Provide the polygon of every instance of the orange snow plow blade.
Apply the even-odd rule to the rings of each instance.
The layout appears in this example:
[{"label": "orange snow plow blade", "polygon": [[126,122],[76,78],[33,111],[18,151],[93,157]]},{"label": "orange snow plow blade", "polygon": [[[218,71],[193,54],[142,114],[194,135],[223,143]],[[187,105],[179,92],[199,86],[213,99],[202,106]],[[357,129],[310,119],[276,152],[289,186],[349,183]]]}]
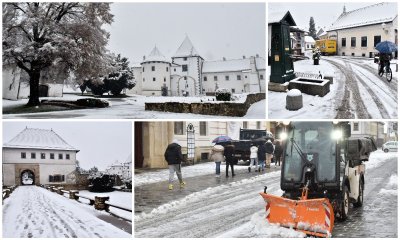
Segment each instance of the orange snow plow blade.
[{"label": "orange snow plow blade", "polygon": [[271,223],[279,224],[281,226],[295,229],[309,235],[320,237],[330,237],[334,224],[334,214],[332,206],[328,199],[324,198],[301,200],[293,200],[268,194],[269,193],[259,193],[264,199],[266,203],[266,219]]}]

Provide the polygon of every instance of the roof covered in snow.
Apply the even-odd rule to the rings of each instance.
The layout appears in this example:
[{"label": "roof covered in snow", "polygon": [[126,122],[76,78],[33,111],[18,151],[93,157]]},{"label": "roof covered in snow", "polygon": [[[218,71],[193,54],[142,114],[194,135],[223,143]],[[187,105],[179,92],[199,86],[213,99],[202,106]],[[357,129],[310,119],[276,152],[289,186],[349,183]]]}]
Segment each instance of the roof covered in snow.
[{"label": "roof covered in snow", "polygon": [[315,41],[313,37],[309,36],[305,36],[305,38],[304,36],[305,42],[310,43],[315,43]]},{"label": "roof covered in snow", "polygon": [[62,150],[79,151],[79,150],[70,145],[57,134],[53,130],[29,128],[26,128],[15,137],[8,142],[3,145],[4,148],[20,148],[45,149],[52,150],[50,149],[58,150]]},{"label": "roof covered in snow", "polygon": [[200,56],[197,51],[194,47],[191,41],[187,35],[184,40],[176,52],[173,57],[187,57],[196,56]]},{"label": "roof covered in snow", "polygon": [[275,12],[269,12],[268,15],[268,24],[277,23],[283,22],[284,21],[288,22],[290,26],[296,26],[296,24],[292,16],[289,11],[277,11]]},{"label": "roof covered in snow", "polygon": [[169,62],[166,57],[162,54],[156,46],[155,46],[151,52],[144,60],[142,63],[149,62],[165,62],[169,63]]},{"label": "roof covered in snow", "polygon": [[[247,71],[251,70],[251,59],[249,58],[245,58],[241,59],[226,60],[212,61],[205,61],[203,64],[203,73],[209,73],[226,72]],[[265,59],[264,59],[260,57],[255,58],[256,62],[256,66],[258,70],[265,70],[266,68]]]},{"label": "roof covered in snow", "polygon": [[331,25],[327,31],[332,31],[334,30],[350,28],[375,24],[378,24],[386,22],[390,22],[394,20],[397,16],[397,2],[387,2],[385,3],[380,3],[372,5],[362,8],[347,12],[342,13],[336,21]]}]

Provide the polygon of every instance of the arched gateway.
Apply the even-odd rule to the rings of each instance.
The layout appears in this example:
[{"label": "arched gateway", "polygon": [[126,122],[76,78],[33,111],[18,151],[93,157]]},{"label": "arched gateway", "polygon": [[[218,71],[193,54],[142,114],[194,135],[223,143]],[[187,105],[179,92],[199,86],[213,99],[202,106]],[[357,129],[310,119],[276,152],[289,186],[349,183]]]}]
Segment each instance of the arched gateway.
[{"label": "arched gateway", "polygon": [[21,177],[20,181],[21,179],[21,185],[34,185],[35,183],[35,177],[34,172],[28,169],[21,172],[21,174],[20,179]]}]

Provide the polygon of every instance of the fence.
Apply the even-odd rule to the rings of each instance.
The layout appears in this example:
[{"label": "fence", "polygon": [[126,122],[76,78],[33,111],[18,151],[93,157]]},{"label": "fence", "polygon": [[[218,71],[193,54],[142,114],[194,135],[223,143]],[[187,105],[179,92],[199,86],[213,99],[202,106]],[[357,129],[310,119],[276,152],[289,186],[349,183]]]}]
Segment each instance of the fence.
[{"label": "fence", "polygon": [[14,185],[12,186],[3,188],[2,197],[3,200],[9,197],[12,192],[16,189],[16,186]]},{"label": "fence", "polygon": [[132,209],[127,208],[123,206],[118,206],[120,205],[110,203],[109,201],[110,197],[108,196],[104,197],[96,196],[93,198],[82,195],[80,195],[78,190],[70,190],[66,191],[61,187],[49,186],[44,186],[42,185],[40,186],[52,192],[54,192],[60,195],[68,194],[68,198],[71,199],[78,201],[80,197],[81,198],[89,200],[89,205],[93,206],[97,210],[104,210],[108,212],[110,207],[112,207],[120,209],[125,211],[132,212]]}]

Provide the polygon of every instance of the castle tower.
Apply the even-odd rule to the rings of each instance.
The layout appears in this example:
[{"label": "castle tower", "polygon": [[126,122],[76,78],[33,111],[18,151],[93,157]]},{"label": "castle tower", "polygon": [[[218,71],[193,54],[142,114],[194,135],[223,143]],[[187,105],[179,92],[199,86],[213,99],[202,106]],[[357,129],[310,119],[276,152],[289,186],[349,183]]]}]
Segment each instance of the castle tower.
[{"label": "castle tower", "polygon": [[162,88],[166,86],[170,90],[170,70],[171,64],[166,58],[158,49],[157,47],[154,47],[150,54],[144,58],[143,62],[141,63],[142,69],[141,79],[142,83],[142,94],[145,95],[152,96],[150,95],[161,96],[162,94]]},{"label": "castle tower", "polygon": [[197,96],[202,94],[202,82],[201,80],[202,68],[204,60],[198,53],[194,47],[187,35],[184,40],[172,58],[172,66],[173,70],[171,72],[171,91],[173,95]]}]

